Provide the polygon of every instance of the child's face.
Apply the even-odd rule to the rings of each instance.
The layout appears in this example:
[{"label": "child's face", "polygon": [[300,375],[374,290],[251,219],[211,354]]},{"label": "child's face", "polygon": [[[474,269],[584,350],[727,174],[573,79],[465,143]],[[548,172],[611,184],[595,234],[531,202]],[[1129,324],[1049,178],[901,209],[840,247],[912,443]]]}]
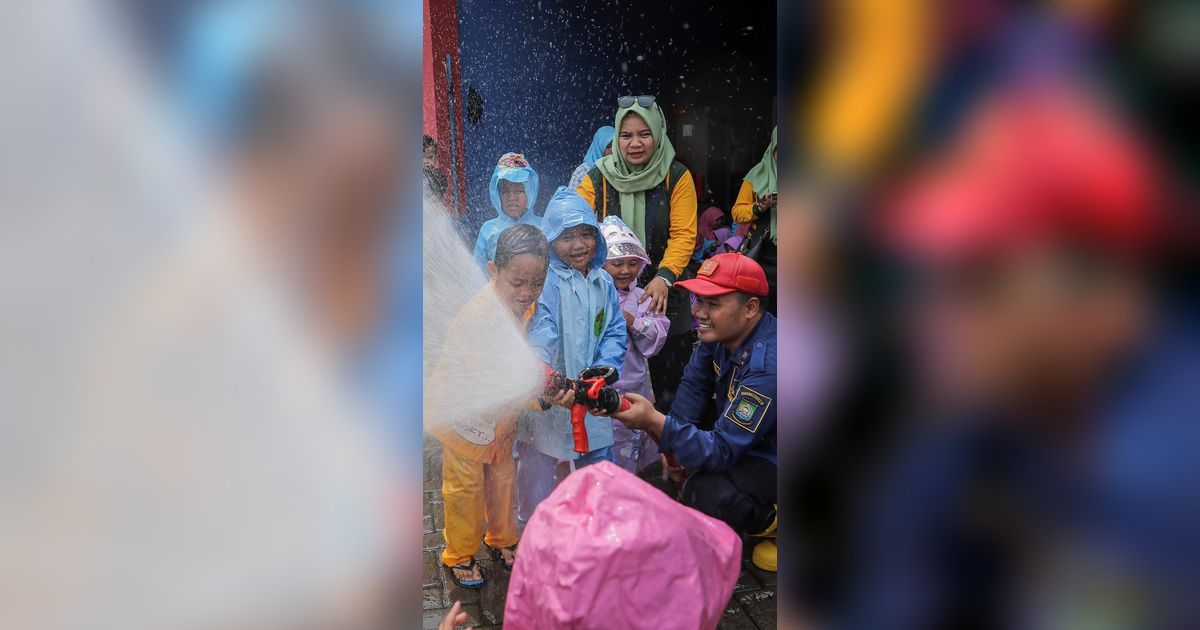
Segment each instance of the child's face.
[{"label": "child's face", "polygon": [[528,201],[523,183],[517,183],[504,180],[499,181],[499,191],[502,211],[511,218],[518,220],[527,209]]},{"label": "child's face", "polygon": [[568,266],[585,273],[590,269],[592,260],[596,245],[595,229],[586,225],[579,225],[567,229],[557,238],[553,242],[555,254]]},{"label": "child's face", "polygon": [[627,289],[637,277],[639,269],[641,265],[641,261],[636,258],[629,257],[627,258],[608,259],[605,265],[605,269],[613,278],[616,288],[623,290]]},{"label": "child's face", "polygon": [[546,277],[547,262],[544,258],[530,254],[522,254],[513,258],[502,268],[497,268],[494,262],[488,262],[489,269],[495,282],[496,290],[501,300],[513,313],[518,319],[535,303],[541,294]]}]

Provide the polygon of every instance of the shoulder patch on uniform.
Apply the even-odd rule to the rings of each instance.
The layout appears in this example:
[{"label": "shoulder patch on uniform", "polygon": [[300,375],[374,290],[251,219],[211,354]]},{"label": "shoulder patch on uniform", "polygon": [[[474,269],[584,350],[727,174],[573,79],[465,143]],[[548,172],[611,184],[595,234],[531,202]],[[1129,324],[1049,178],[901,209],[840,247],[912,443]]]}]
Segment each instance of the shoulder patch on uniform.
[{"label": "shoulder patch on uniform", "polygon": [[738,426],[752,433],[756,432],[773,401],[768,397],[746,386],[740,386],[737,391],[737,395],[726,407],[723,417]]},{"label": "shoulder patch on uniform", "polygon": [[719,265],[719,261],[711,258],[704,262],[697,273],[703,276],[710,276],[715,272]]}]

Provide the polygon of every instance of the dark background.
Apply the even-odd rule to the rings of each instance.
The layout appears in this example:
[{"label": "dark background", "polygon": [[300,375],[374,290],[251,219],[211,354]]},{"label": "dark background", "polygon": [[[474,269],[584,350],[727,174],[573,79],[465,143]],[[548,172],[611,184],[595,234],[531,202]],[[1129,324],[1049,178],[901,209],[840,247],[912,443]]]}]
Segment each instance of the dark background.
[{"label": "dark background", "polygon": [[702,179],[700,211],[712,203],[729,212],[745,174],[762,156],[776,119],[776,10],[774,2],[714,2],[636,3],[628,0],[585,3],[517,0],[459,0],[458,6],[463,102],[473,88],[483,100],[483,116],[475,125],[463,110],[468,206],[463,230],[472,235],[481,223],[495,215],[486,191],[497,159],[508,150],[524,153],[540,176],[540,195],[535,207],[539,215],[555,189],[564,184],[581,161],[597,127],[613,123],[618,95],[654,94],[667,115],[668,132],[680,160]]}]

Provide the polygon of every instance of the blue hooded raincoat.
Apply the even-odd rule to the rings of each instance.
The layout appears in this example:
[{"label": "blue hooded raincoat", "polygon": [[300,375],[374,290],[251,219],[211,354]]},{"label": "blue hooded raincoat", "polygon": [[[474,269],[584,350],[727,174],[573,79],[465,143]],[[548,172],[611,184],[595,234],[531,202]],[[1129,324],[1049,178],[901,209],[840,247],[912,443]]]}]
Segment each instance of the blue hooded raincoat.
[{"label": "blue hooded raincoat", "polygon": [[614,126],[602,126],[595,132],[592,142],[585,155],[584,162],[578,166],[573,173],[568,187],[572,190],[576,190],[583,178],[587,176],[598,160],[603,156],[605,151],[611,144],[616,132]]},{"label": "blue hooded raincoat", "polygon": [[[487,262],[493,258],[500,233],[506,229],[520,223],[530,224],[541,228],[541,219],[533,211],[539,188],[538,174],[528,164],[516,168],[497,165],[492,175],[489,187],[490,200],[498,215],[481,226],[474,249],[474,257],[487,274]],[[515,220],[503,212],[500,199],[499,184],[501,180],[524,184],[527,197],[527,206],[525,212]]]},{"label": "blue hooded raincoat", "polygon": [[[554,369],[570,377],[577,377],[583,369],[596,365],[608,365],[620,370],[623,364],[628,342],[626,326],[612,278],[603,268],[607,255],[607,246],[595,218],[595,213],[584,199],[568,187],[560,187],[548,205],[542,228],[548,240],[552,242],[568,228],[586,224],[595,230],[597,244],[588,275],[569,267],[555,255],[552,244],[548,277],[531,324],[530,340],[540,358]],[[531,414],[518,436],[546,455],[560,459],[575,459],[568,409],[556,407],[542,414]],[[590,447],[592,451],[613,445],[612,420],[588,414],[585,421]]]}]

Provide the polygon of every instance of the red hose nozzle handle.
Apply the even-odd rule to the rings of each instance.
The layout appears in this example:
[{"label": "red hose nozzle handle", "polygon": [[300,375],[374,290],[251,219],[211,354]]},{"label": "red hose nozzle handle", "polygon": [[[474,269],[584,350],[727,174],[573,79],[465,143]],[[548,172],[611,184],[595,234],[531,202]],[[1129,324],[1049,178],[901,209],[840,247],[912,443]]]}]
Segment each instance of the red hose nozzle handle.
[{"label": "red hose nozzle handle", "polygon": [[573,449],[575,453],[582,455],[590,452],[588,438],[585,421],[587,411],[586,406],[580,403],[577,403],[571,406],[571,421],[573,444]]}]

